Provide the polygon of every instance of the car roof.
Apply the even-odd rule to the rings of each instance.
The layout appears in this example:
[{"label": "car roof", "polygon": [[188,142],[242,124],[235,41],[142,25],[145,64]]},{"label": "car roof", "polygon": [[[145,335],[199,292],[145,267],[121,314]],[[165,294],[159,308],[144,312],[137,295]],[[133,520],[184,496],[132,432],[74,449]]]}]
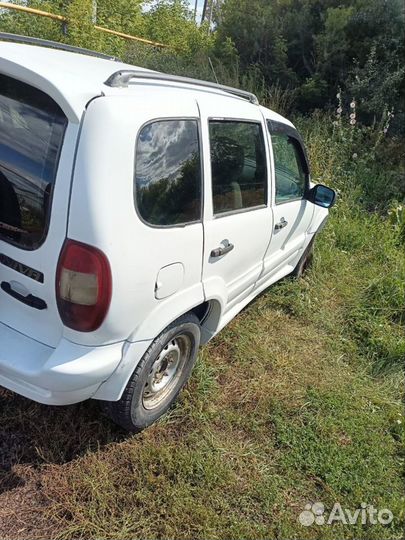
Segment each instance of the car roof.
[{"label": "car roof", "polygon": [[[139,72],[151,72],[151,70],[117,61],[53,48],[4,41],[0,41],[0,72],[9,75],[41,89],[53,98],[62,108],[69,120],[79,123],[84,110],[89,101],[97,96],[122,94],[123,88],[113,88],[105,84],[106,80],[115,72],[129,70],[135,70]],[[269,109],[261,107],[262,112],[266,118],[277,120],[290,124],[286,119]],[[195,92],[203,90],[196,85],[188,85],[187,90],[195,96]],[[210,90],[236,99],[243,99],[227,93],[219,88]],[[164,82],[168,86],[176,86],[184,88],[182,82]],[[125,90],[129,92],[134,85],[130,84]],[[147,82],[152,85],[157,83],[153,80]]]},{"label": "car roof", "polygon": [[0,71],[39,88],[50,95],[61,107],[70,120],[79,121],[85,107],[89,100],[105,92],[104,81],[115,71],[135,68],[131,65],[116,61],[103,59],[92,56],[44,47],[0,41]]}]

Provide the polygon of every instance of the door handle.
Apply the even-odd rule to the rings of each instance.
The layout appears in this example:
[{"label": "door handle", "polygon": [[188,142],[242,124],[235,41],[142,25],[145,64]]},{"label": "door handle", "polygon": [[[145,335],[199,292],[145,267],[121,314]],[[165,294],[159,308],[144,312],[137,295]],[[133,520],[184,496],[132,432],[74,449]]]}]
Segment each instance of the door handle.
[{"label": "door handle", "polygon": [[40,310],[43,310],[47,308],[47,305],[45,301],[31,294],[25,296],[12,289],[11,284],[3,280],[0,285],[2,290],[14,298],[33,308]]},{"label": "door handle", "polygon": [[229,243],[225,246],[221,246],[211,251],[210,255],[212,258],[216,258],[226,254],[234,249],[234,244],[230,243]]},{"label": "door handle", "polygon": [[274,228],[276,229],[274,230],[279,230],[287,226],[288,224],[288,223],[283,216],[280,221],[281,222],[276,223]]}]

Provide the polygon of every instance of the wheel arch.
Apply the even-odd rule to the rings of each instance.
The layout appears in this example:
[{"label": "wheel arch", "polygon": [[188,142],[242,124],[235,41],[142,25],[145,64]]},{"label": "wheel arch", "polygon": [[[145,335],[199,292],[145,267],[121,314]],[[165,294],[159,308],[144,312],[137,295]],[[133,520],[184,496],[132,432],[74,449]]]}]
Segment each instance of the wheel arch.
[{"label": "wheel arch", "polygon": [[217,299],[212,299],[204,302],[192,309],[190,311],[196,314],[199,319],[201,328],[201,344],[207,343],[216,333],[221,319],[222,311],[222,305]]}]

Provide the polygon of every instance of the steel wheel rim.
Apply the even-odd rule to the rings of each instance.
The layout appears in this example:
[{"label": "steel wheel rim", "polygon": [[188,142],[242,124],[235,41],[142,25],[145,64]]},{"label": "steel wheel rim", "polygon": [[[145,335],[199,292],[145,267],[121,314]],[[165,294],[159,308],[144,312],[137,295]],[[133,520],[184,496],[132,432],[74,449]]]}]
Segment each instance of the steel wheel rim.
[{"label": "steel wheel rim", "polygon": [[176,386],[183,370],[183,368],[190,355],[191,347],[191,339],[187,334],[182,334],[170,339],[151,366],[143,391],[142,398],[143,405],[145,409],[150,410],[155,409],[161,405]]}]

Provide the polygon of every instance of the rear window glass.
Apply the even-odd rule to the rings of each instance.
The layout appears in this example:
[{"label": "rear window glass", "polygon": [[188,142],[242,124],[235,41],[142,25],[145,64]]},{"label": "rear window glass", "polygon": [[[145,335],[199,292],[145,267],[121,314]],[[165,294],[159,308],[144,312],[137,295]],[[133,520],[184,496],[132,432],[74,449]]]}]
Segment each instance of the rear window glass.
[{"label": "rear window glass", "polygon": [[197,120],[164,120],[152,122],[143,127],[139,135],[136,148],[135,181],[136,204],[140,215],[147,222],[156,226],[175,226],[181,224],[191,223],[201,219],[201,163],[199,137]]},{"label": "rear window glass", "polygon": [[4,75],[0,74],[0,239],[10,242],[26,249],[34,249],[42,243],[46,236],[53,186],[55,179],[59,155],[67,120],[59,106],[46,94],[26,84]]}]

